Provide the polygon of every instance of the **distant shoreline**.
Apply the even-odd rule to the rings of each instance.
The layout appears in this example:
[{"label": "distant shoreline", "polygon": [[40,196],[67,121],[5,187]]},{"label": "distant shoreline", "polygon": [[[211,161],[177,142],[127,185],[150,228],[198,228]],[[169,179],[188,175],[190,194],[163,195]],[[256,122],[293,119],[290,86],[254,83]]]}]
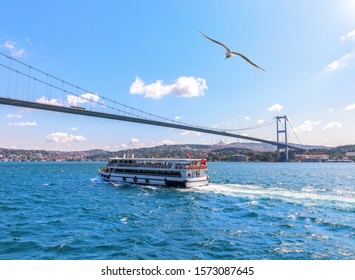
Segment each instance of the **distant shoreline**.
[{"label": "distant shoreline", "polygon": [[[242,143],[234,143],[228,144],[220,143],[215,145],[182,144],[154,146],[156,147],[130,149],[130,152],[137,157],[174,158],[186,158],[189,154],[196,158],[205,158],[210,162],[273,162],[277,161],[277,154],[275,148],[270,145],[254,143],[240,144]],[[11,149],[0,148],[0,162],[89,162],[106,161],[111,157],[122,157],[127,154],[127,150],[115,151],[109,151],[97,149],[85,151],[59,151],[37,150]],[[309,161],[313,162],[322,161],[329,161],[340,162],[346,159],[355,161],[355,145],[347,145],[333,148],[318,146],[309,146],[308,150],[301,151],[289,150],[290,161]]]}]

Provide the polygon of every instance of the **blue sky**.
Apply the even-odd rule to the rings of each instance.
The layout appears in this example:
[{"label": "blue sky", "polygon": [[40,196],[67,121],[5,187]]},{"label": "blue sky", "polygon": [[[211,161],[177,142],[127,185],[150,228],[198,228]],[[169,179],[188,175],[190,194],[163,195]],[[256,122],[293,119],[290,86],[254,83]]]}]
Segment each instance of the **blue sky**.
[{"label": "blue sky", "polygon": [[[334,146],[355,143],[355,2],[350,0],[330,1],[325,0],[303,1],[225,1],[63,1],[2,1],[0,22],[0,51],[33,66],[100,95],[154,114],[195,124],[226,129],[250,127],[279,115],[287,115],[301,142],[307,144]],[[211,143],[222,140],[215,136],[187,132],[157,127],[12,107],[0,105],[0,147],[31,149],[70,150],[83,150],[97,148],[116,150],[123,148],[131,141],[135,147],[180,143]],[[263,73],[237,56],[226,60],[224,49],[202,37],[199,31],[224,43],[237,52],[241,52],[267,71]],[[6,91],[7,72],[3,71],[1,95]],[[229,142],[236,141],[232,139],[222,139]]]}]

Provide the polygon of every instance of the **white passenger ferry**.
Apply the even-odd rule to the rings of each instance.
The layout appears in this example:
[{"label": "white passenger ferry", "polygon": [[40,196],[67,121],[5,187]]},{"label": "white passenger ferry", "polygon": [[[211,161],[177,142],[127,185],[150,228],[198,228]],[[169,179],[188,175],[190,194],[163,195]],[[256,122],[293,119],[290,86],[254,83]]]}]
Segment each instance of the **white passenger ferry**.
[{"label": "white passenger ferry", "polygon": [[208,185],[209,179],[207,172],[208,168],[205,159],[166,159],[144,158],[124,158],[110,158],[106,166],[100,169],[99,173],[104,180],[108,182],[147,185],[154,185],[172,187],[195,187]]}]

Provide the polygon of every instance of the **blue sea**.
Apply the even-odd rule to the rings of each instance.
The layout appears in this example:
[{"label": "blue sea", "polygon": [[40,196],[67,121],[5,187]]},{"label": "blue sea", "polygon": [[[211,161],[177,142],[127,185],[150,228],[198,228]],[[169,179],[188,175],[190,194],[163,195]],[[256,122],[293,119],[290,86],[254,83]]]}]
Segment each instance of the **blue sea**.
[{"label": "blue sea", "polygon": [[82,259],[86,260],[95,259],[155,260],[160,259],[229,260],[233,259],[306,260],[312,259],[355,260],[355,163],[209,163],[210,186],[188,189],[165,188],[150,186],[116,186],[102,181],[98,176],[98,169],[105,163],[33,162],[0,163],[0,259],[63,259],[67,260]]}]

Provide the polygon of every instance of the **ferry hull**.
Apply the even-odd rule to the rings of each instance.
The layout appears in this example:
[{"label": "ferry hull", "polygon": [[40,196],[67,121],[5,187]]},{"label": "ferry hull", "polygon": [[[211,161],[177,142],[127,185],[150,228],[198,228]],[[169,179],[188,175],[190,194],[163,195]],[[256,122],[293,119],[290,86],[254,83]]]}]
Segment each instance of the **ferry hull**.
[{"label": "ferry hull", "polygon": [[209,184],[209,179],[207,175],[201,178],[196,178],[188,180],[174,180],[171,178],[158,178],[152,177],[130,176],[126,176],[117,174],[113,174],[105,172],[99,172],[103,180],[107,182],[111,182],[121,184],[127,184],[150,185],[157,186],[185,188],[198,187],[205,186]]}]

